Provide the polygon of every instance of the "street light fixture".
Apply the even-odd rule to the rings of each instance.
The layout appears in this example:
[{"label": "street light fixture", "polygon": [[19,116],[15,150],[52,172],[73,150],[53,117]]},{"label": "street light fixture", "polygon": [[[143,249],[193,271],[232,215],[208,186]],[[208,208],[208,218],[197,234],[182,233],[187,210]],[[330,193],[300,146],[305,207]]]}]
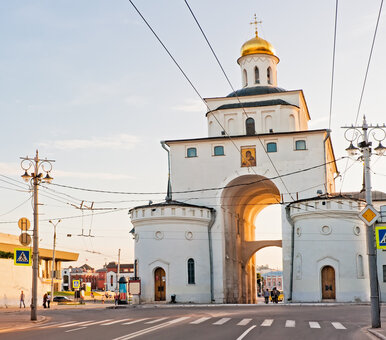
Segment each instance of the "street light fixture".
[{"label": "street light fixture", "polygon": [[[26,182],[30,181],[33,188],[33,200],[34,204],[33,209],[34,220],[33,239],[33,261],[32,290],[31,313],[31,320],[33,321],[37,320],[37,290],[38,276],[39,254],[38,217],[38,189],[41,182],[50,182],[53,178],[49,174],[52,169],[52,163],[55,160],[39,159],[38,149],[36,150],[36,154],[34,158],[26,157],[21,157],[21,167],[25,173],[21,176]],[[42,178],[43,175],[40,171],[46,172],[46,177]],[[30,175],[28,172],[29,170],[33,171]]]},{"label": "street light fixture", "polygon": [[[386,149],[382,146],[381,142],[386,139],[386,125],[381,126],[377,125],[376,126],[368,125],[364,115],[362,126],[358,126],[342,127],[347,129],[344,134],[345,139],[351,143],[346,150],[350,156],[354,156],[359,150],[362,154],[361,158],[364,164],[364,185],[366,196],[366,201],[367,205],[372,207],[371,179],[370,168],[371,149],[372,143],[369,139],[369,134],[372,134],[374,140],[378,141],[379,145],[373,150],[379,155],[383,155]],[[369,266],[370,289],[371,309],[371,316],[372,328],[377,328],[381,327],[378,283],[377,264],[374,231],[374,224],[366,228],[367,251]],[[358,148],[353,145],[353,142],[357,142]],[[347,137],[351,131],[351,138]]]},{"label": "street light fixture", "polygon": [[[54,282],[53,284],[54,278],[54,271],[56,275],[55,264],[55,257],[56,239],[56,227],[61,221],[61,219],[60,219],[55,223],[51,221],[53,220],[49,220],[49,223],[53,225],[54,226],[53,245],[53,256],[52,261],[51,280],[51,301],[53,301],[54,295]],[[47,175],[46,178],[48,175],[47,173]]]}]

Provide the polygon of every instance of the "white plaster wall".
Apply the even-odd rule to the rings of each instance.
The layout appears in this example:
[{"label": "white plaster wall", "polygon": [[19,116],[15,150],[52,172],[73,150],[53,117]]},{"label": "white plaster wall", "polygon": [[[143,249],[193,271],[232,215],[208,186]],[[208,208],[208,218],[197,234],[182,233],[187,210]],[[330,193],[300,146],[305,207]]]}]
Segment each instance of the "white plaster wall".
[{"label": "white plaster wall", "polygon": [[[335,271],[336,297],[337,302],[369,301],[369,285],[365,230],[363,223],[357,218],[358,208],[357,204],[348,200],[306,201],[291,208],[291,215],[295,223],[295,231],[293,293],[293,301],[312,302],[318,302],[322,301],[321,282],[321,271],[324,266],[329,265],[333,267]],[[358,254],[363,256],[363,276],[359,275],[357,260]],[[329,226],[332,231],[326,235],[322,232],[322,226]],[[360,227],[360,232],[358,236],[354,231],[354,227]],[[301,261],[296,260],[300,254]]]},{"label": "white plaster wall", "polygon": [[[243,71],[246,70],[247,71],[248,83],[246,87],[251,87],[259,85],[262,86],[277,86],[277,68],[278,58],[274,56],[262,54],[260,55],[248,55],[237,59],[241,69],[241,81],[243,88],[244,86]],[[256,65],[259,69],[260,83],[258,84],[255,83],[255,75],[254,71]],[[271,84],[268,83],[267,76],[267,71],[268,67],[271,67],[271,75],[272,79]]]},{"label": "white plaster wall", "polygon": [[[0,282],[0,307],[4,307],[19,306],[20,293],[23,289],[25,296],[25,302],[27,309],[30,305],[32,294],[32,266],[16,266],[13,259],[0,259],[0,277],[4,278]],[[44,293],[50,290],[49,284],[43,284],[39,278],[38,280],[38,306],[41,306]]]},{"label": "white plaster wall", "polygon": [[[162,208],[154,208],[150,207],[146,209],[136,209],[132,211],[132,222],[135,228],[135,256],[138,261],[138,275],[141,279],[141,301],[148,302],[154,301],[154,272],[157,267],[161,267],[165,270],[166,278],[166,301],[170,301],[170,295],[176,294],[178,302],[210,303],[210,275],[209,262],[208,225],[210,218],[210,212],[206,209],[196,209],[176,207]],[[193,258],[195,262],[195,284],[188,284],[187,269],[187,262],[189,258]],[[190,240],[187,233],[193,233]],[[164,215],[161,215],[161,209],[164,209]],[[191,216],[194,209],[195,217]],[[153,216],[149,216],[155,209]],[[170,212],[174,209],[175,215]],[[142,217],[143,210],[145,218]]]}]

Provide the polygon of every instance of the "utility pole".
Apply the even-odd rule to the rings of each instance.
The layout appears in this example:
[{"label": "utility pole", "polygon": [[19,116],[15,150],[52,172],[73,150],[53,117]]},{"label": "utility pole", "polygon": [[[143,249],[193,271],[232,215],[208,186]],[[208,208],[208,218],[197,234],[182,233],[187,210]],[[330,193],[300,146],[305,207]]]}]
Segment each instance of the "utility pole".
[{"label": "utility pole", "polygon": [[120,255],[121,249],[118,249],[118,265],[117,269],[116,284],[116,290],[119,290],[119,281],[120,265]]},{"label": "utility pole", "polygon": [[[346,150],[351,157],[357,154],[358,150],[362,153],[362,159],[364,163],[364,185],[366,202],[368,206],[372,207],[372,199],[370,166],[371,150],[372,142],[369,142],[368,136],[372,131],[373,138],[380,143],[374,150],[377,155],[381,156],[385,153],[386,149],[381,143],[386,137],[386,125],[381,126],[377,125],[376,126],[368,125],[364,115],[362,126],[355,127],[355,126],[347,127],[343,127],[347,129],[344,136],[350,142],[350,146]],[[372,328],[381,328],[379,294],[378,285],[377,262],[377,256],[375,244],[375,235],[374,223],[366,228],[367,251],[369,268],[370,290],[371,312],[371,318]],[[351,138],[347,137],[349,131],[353,132]],[[358,148],[353,145],[353,141],[357,141]]]},{"label": "utility pole", "polygon": [[[39,261],[39,247],[38,222],[39,224],[38,215],[38,194],[39,184],[42,182],[50,183],[53,178],[49,174],[52,169],[52,163],[55,160],[39,159],[38,149],[36,150],[36,154],[34,158],[25,157],[21,157],[21,167],[25,172],[21,177],[27,182],[31,181],[33,188],[33,200],[34,204],[33,211],[34,218],[33,241],[33,245],[32,288],[31,315],[31,320],[33,321],[37,320],[37,293]],[[38,171],[43,170],[47,175],[43,178],[43,174]],[[31,169],[32,173],[28,175],[28,170]]]},{"label": "utility pole", "polygon": [[59,219],[56,224],[54,223],[50,220],[49,221],[54,227],[53,246],[53,257],[52,261],[51,280],[51,301],[53,301],[54,295],[54,271],[56,275],[55,266],[55,256],[56,238],[56,227],[61,221],[61,219]]}]

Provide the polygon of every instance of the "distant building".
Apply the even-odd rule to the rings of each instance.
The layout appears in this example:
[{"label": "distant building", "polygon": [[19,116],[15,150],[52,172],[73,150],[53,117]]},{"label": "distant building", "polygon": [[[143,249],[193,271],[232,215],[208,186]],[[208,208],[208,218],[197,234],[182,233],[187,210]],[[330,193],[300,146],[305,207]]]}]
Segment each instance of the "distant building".
[{"label": "distant building", "polygon": [[109,290],[116,290],[117,286],[117,278],[119,282],[120,277],[124,277],[128,279],[134,275],[134,265],[132,264],[120,264],[120,268],[118,278],[117,276],[118,268],[118,264],[115,262],[111,262],[105,266],[107,271],[106,276],[106,289]]},{"label": "distant building", "polygon": [[[0,258],[0,273],[1,277],[9,279],[0,280],[0,307],[10,306],[19,304],[20,291],[24,290],[26,306],[30,300],[32,295],[32,266],[15,266],[13,258]],[[46,292],[51,290],[51,274],[53,249],[39,248],[39,266],[38,289],[38,298]],[[77,253],[55,250],[54,281],[54,291],[58,291],[62,285],[62,281],[61,270],[62,262],[77,261],[79,254]],[[0,233],[0,251],[6,253],[14,253],[15,248],[20,248],[24,247],[19,242],[18,236],[8,234]]]},{"label": "distant building", "polygon": [[281,271],[270,271],[263,274],[261,274],[263,281],[263,290],[267,289],[272,290],[274,286],[275,287],[282,292],[283,288],[283,272]]},{"label": "distant building", "polygon": [[81,286],[85,283],[90,283],[92,291],[97,289],[98,274],[92,267],[86,264],[79,267],[70,267],[62,270],[63,280],[63,290],[74,290],[72,281],[76,280],[80,280]]}]

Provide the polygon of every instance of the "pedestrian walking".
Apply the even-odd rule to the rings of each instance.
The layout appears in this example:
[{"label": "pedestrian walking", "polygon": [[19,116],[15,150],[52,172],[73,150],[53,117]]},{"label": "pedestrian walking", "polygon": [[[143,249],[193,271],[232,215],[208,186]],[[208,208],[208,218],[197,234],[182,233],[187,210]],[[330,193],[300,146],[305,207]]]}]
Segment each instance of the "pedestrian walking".
[{"label": "pedestrian walking", "polygon": [[115,305],[119,305],[118,304],[119,295],[118,292],[116,292],[114,297],[114,301]]},{"label": "pedestrian walking", "polygon": [[24,302],[25,298],[25,295],[23,291],[21,291],[20,298],[20,307],[18,308],[21,308],[22,303],[24,307],[25,309],[25,300]]},{"label": "pedestrian walking", "polygon": [[269,296],[270,294],[268,288],[263,292],[264,296],[265,304],[268,304],[269,302]]},{"label": "pedestrian walking", "polygon": [[46,308],[47,308],[47,300],[48,296],[46,292],[43,297],[43,307]]},{"label": "pedestrian walking", "polygon": [[278,289],[275,289],[275,303],[278,303],[280,292]]},{"label": "pedestrian walking", "polygon": [[49,309],[50,307],[51,297],[50,292],[47,296],[47,303]]}]

